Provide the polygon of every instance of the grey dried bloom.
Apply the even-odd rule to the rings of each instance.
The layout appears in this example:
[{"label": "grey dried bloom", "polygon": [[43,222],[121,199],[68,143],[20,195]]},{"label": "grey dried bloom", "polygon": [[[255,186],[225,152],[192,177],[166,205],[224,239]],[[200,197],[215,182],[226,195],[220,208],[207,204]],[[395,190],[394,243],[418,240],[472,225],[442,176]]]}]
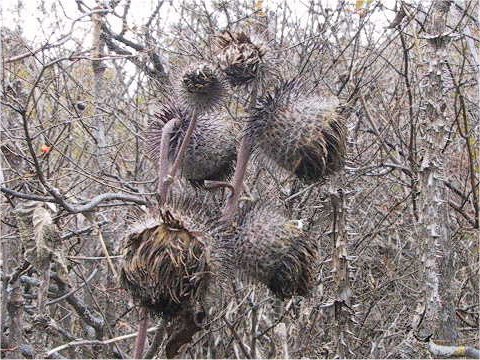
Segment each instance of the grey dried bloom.
[{"label": "grey dried bloom", "polygon": [[335,104],[317,96],[306,96],[296,88],[295,82],[285,82],[270,93],[260,98],[250,115],[249,124],[246,130],[247,135],[251,137],[257,148],[282,167],[292,172],[301,179],[307,182],[315,182],[335,172],[343,166],[346,153],[347,128],[345,119],[338,112]]}]

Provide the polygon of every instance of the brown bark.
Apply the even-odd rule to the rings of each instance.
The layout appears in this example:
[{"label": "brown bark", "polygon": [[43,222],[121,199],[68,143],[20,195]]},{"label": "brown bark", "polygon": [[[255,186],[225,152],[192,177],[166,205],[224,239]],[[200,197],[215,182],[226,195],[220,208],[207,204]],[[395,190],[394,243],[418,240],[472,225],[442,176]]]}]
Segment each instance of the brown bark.
[{"label": "brown bark", "polygon": [[346,221],[345,217],[346,211],[345,207],[344,194],[342,188],[330,193],[330,197],[333,210],[333,224],[332,235],[334,247],[333,252],[333,274],[336,292],[335,309],[335,330],[334,328],[336,347],[336,356],[340,358],[347,358],[350,352],[346,338],[349,324],[349,309],[351,305],[351,298],[352,292],[350,284],[348,264],[347,234],[346,229]]}]

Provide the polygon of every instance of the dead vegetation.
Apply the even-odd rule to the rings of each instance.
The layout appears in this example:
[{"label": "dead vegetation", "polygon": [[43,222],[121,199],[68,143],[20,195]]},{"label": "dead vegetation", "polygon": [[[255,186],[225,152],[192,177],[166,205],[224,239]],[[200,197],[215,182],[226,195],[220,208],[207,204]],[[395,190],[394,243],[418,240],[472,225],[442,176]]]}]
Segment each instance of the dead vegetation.
[{"label": "dead vegetation", "polygon": [[[89,358],[170,357],[193,358],[408,358],[478,356],[479,303],[478,98],[478,2],[472,1],[395,2],[394,7],[379,1],[338,2],[312,1],[300,8],[288,2],[204,2],[200,1],[158,2],[143,23],[133,16],[134,1],[109,1],[107,6],[76,0],[74,8],[38,7],[46,26],[67,11],[46,42],[33,42],[18,29],[2,27],[1,158],[2,358]],[[165,21],[168,10],[178,15],[169,24]],[[379,27],[378,22],[386,17],[392,20]]]}]

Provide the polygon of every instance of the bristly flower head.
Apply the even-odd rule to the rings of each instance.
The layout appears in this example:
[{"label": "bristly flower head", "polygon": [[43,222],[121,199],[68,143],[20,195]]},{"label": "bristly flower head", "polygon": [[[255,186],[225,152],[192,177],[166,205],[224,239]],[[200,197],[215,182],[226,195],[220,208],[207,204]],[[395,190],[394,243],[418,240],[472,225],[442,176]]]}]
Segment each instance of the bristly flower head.
[{"label": "bristly flower head", "polygon": [[[181,175],[195,185],[202,186],[205,180],[220,181],[228,179],[232,173],[236,157],[236,151],[239,132],[232,121],[223,112],[213,112],[208,114],[198,116],[197,124],[187,148],[181,168]],[[190,112],[186,110],[180,105],[175,104],[168,100],[156,114],[157,118],[151,122],[145,134],[145,143],[147,156],[153,160],[158,161],[160,154],[162,130],[166,123],[173,118],[179,119],[181,123],[173,128],[173,135],[170,141],[168,158],[172,161],[184,137],[192,117]]]},{"label": "bristly flower head", "polygon": [[212,236],[219,210],[214,204],[212,197],[198,195],[187,188],[182,188],[180,192],[175,193],[159,211],[159,217],[153,211],[147,219],[132,226],[126,235],[120,280],[122,287],[128,290],[134,299],[153,313],[170,319],[183,309],[210,301],[206,297],[220,285],[215,281],[221,276],[220,261],[227,255],[220,249]]},{"label": "bristly flower head", "polygon": [[337,110],[337,106],[334,101],[313,95],[309,95],[299,86],[297,81],[288,81],[280,85],[272,92],[258,99],[256,106],[252,109],[246,132],[253,140],[259,150],[260,150],[278,165],[293,173],[306,182],[313,182],[318,181],[340,169],[343,165],[346,152],[347,129],[345,120]]},{"label": "bristly flower head", "polygon": [[211,64],[201,63],[189,67],[184,71],[181,77],[180,90],[180,95],[186,108],[197,113],[204,113],[213,111],[217,109],[228,94],[228,85],[221,73],[215,69]]},{"label": "bristly flower head", "polygon": [[217,50],[217,56],[220,68],[226,75],[230,83],[234,86],[246,85],[250,83],[254,80],[259,80],[265,67],[265,56],[267,52],[265,47],[258,43],[253,42],[251,38],[242,32],[237,33],[226,31],[216,37],[215,43]]},{"label": "bristly flower head", "polygon": [[289,220],[275,207],[263,202],[248,206],[237,214],[237,221],[236,233],[229,234],[223,239],[223,243],[228,244],[232,249],[232,257],[226,260],[232,261],[234,269],[238,269],[239,275],[256,280],[266,286],[277,296],[282,299],[289,298],[294,295],[308,296],[314,286],[316,263],[318,259],[317,240],[303,229],[299,222]]}]

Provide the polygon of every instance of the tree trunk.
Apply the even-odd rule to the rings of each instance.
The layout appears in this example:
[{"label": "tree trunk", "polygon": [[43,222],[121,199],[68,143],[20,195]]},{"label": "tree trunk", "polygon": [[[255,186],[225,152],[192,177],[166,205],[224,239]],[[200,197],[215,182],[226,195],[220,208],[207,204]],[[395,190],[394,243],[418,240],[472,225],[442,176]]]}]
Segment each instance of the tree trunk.
[{"label": "tree trunk", "polygon": [[443,68],[446,64],[446,49],[448,40],[444,34],[446,27],[447,16],[451,1],[433,1],[431,10],[426,22],[426,26],[428,42],[423,53],[423,63],[429,66],[423,78],[424,83],[419,124],[419,131],[422,160],[420,166],[420,212],[419,227],[423,249],[424,277],[424,290],[425,312],[423,321],[420,325],[420,336],[427,338],[432,336],[432,340],[452,344],[456,341],[457,337],[454,297],[454,292],[452,287],[453,277],[451,233],[448,227],[449,222],[449,211],[447,195],[444,183],[445,175],[443,148],[447,137],[446,100],[443,95],[444,89],[442,76],[444,73]]},{"label": "tree trunk", "polygon": [[[97,160],[100,166],[101,171],[105,171],[108,164],[106,156],[107,156],[106,120],[100,107],[105,98],[105,86],[103,78],[106,68],[106,66],[101,59],[104,55],[105,40],[102,35],[103,14],[101,12],[97,12],[92,15],[93,29],[93,36],[92,66],[94,77],[94,87],[93,91],[94,109],[95,118],[94,116],[95,137],[97,142]],[[99,7],[97,11],[101,10]]]},{"label": "tree trunk", "polygon": [[330,196],[333,213],[333,222],[332,235],[334,247],[333,252],[333,275],[335,283],[336,292],[335,309],[335,327],[336,357],[341,358],[347,358],[352,356],[347,339],[347,334],[349,330],[350,313],[352,290],[351,290],[349,273],[346,222],[345,216],[346,212],[344,194],[342,188],[331,192]]}]

